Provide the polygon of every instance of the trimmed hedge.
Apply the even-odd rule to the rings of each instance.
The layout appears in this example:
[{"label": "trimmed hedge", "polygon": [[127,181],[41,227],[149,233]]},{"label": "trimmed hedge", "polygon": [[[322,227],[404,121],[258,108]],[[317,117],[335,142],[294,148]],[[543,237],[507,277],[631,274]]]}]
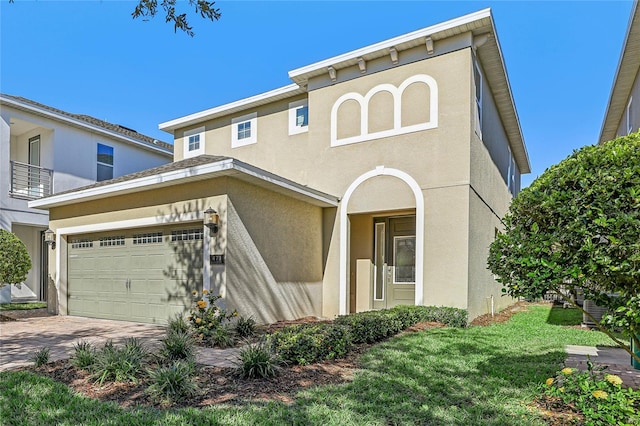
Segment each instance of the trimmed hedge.
[{"label": "trimmed hedge", "polygon": [[444,307],[422,306],[409,306],[401,305],[391,309],[363,312],[337,317],[333,324],[303,324],[286,327],[270,335],[269,340],[270,348],[279,354],[283,361],[287,363],[304,365],[328,359],[342,358],[350,349],[353,343],[375,343],[397,334],[409,327],[420,322],[438,322],[451,327],[467,327],[467,312],[461,309]]},{"label": "trimmed hedge", "polygon": [[467,311],[461,309],[444,307],[422,306],[413,306],[401,305],[390,309],[364,312],[336,317],[335,324],[347,326],[351,329],[352,338],[354,343],[375,343],[394,335],[419,322],[438,322],[453,327],[467,327]]},{"label": "trimmed hedge", "polygon": [[270,335],[269,340],[272,349],[279,354],[283,361],[287,363],[304,365],[328,359],[333,359],[343,357],[351,349],[352,341],[349,328],[341,325],[325,324],[302,324],[284,328]]}]

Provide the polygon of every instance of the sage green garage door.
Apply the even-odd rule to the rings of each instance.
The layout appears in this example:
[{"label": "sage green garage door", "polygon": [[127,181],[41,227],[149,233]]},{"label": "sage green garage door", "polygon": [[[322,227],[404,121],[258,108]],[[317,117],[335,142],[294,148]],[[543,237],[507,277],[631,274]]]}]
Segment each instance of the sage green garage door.
[{"label": "sage green garage door", "polygon": [[166,228],[159,228],[74,236],[70,238],[68,246],[68,315],[152,323],[166,323],[168,318],[178,313],[183,313],[192,305],[192,290],[202,291],[202,246],[203,232],[201,227],[187,228]]}]

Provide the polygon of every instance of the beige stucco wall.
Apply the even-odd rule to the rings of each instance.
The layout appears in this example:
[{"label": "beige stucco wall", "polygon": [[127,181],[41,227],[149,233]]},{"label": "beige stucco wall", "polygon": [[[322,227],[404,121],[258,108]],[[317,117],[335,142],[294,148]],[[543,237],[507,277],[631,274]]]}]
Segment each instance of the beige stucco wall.
[{"label": "beige stucco wall", "polygon": [[230,180],[228,188],[229,206],[228,213],[226,283],[225,301],[228,307],[238,310],[242,316],[250,316],[260,323],[270,323],[278,320],[299,318],[311,315],[320,317],[322,310],[322,299],[323,211],[319,207],[236,180]]},{"label": "beige stucco wall", "polygon": [[[90,225],[100,228],[111,222],[126,223],[145,218],[157,218],[157,224],[175,224],[195,218],[195,223],[201,223],[202,212],[211,206],[220,214],[220,232],[208,241],[210,254],[225,254],[225,266],[210,265],[211,290],[224,296],[223,306],[238,310],[240,314],[264,323],[285,319],[293,319],[310,315],[320,316],[322,311],[323,227],[323,213],[322,208],[231,178],[222,177],[122,196],[53,209],[51,225],[53,230]],[[66,314],[66,237],[59,249],[62,257],[60,280],[60,312]],[[54,266],[50,272],[56,273]]]}]

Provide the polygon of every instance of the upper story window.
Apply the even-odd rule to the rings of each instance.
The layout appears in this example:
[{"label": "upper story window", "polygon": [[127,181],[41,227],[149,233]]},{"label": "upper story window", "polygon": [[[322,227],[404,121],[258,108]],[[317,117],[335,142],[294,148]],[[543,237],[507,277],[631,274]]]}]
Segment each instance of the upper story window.
[{"label": "upper story window", "polygon": [[289,103],[289,135],[299,134],[308,131],[308,113],[309,115],[308,106],[308,99],[298,101]]},{"label": "upper story window", "polygon": [[186,158],[194,157],[205,153],[205,127],[200,127],[195,129],[189,130],[184,133],[183,157]]},{"label": "upper story window", "polygon": [[232,141],[232,148],[253,144],[257,142],[257,113],[250,114],[232,119],[232,127],[231,131]]},{"label": "upper story window", "polygon": [[627,130],[627,134],[630,134],[633,130],[633,124],[632,119],[633,121],[632,110],[632,105],[633,99],[634,98],[630,97],[629,102],[626,109],[626,114]]},{"label": "upper story window", "polygon": [[475,96],[476,116],[476,131],[478,136],[482,137],[482,90],[482,74],[479,67],[477,61],[474,65]]},{"label": "upper story window", "polygon": [[98,143],[97,148],[97,175],[96,180],[101,181],[108,180],[113,178],[114,156],[114,151],[113,147],[112,147]]}]

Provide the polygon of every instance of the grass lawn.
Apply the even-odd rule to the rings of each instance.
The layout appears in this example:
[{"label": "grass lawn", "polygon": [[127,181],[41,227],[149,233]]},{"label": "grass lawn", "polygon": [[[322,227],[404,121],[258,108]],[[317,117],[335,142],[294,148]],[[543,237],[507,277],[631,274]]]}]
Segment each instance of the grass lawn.
[{"label": "grass lawn", "polygon": [[248,402],[242,405],[219,405],[204,409],[186,409],[159,411],[148,408],[126,409],[73,394],[66,386],[27,372],[0,372],[0,419],[7,425],[65,424],[102,425],[108,424],[147,425],[184,425],[213,424],[236,425],[256,424],[291,425],[385,425],[389,424],[468,425],[544,425],[542,419],[526,405],[536,396],[536,387],[559,368],[565,356],[563,349],[565,344],[586,345],[609,345],[611,341],[601,333],[556,325],[558,313],[545,306],[531,306],[528,311],[517,314],[508,322],[485,327],[473,327],[466,329],[438,328],[399,336],[375,347],[363,356],[361,370],[350,383],[316,388],[299,393],[294,404]]},{"label": "grass lawn", "polygon": [[23,310],[28,310],[46,308],[47,306],[46,302],[30,302],[28,303],[16,303],[0,304],[0,311]]}]

